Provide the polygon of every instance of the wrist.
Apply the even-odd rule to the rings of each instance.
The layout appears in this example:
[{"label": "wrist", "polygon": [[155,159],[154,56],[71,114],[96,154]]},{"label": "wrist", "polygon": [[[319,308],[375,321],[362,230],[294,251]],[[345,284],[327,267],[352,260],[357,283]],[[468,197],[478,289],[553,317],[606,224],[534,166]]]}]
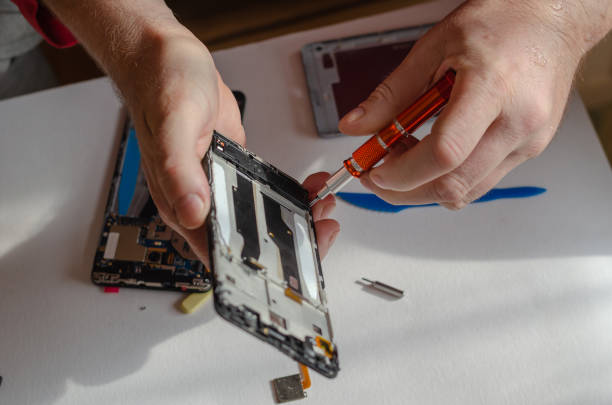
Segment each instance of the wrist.
[{"label": "wrist", "polygon": [[[104,55],[101,62],[106,71],[126,97],[130,96],[129,89],[135,87],[140,82],[145,80],[152,82],[160,73],[163,68],[160,64],[166,49],[177,40],[186,40],[197,41],[193,34],[182,25],[172,16],[171,18],[155,19],[140,22],[131,27],[129,32],[115,34],[119,38],[124,38],[124,40],[114,41],[104,48]],[[149,87],[154,83],[149,83]]]},{"label": "wrist", "polygon": [[566,0],[562,1],[552,0],[527,2],[538,8],[537,14],[542,18],[545,25],[558,35],[563,45],[579,60],[612,29],[612,5],[609,1],[593,0]]},{"label": "wrist", "polygon": [[85,2],[69,0],[44,0],[45,5],[65,24],[100,65],[116,82],[121,90],[132,70],[146,68],[147,59],[146,54],[150,54],[163,47],[170,37],[194,37],[191,33],[177,21],[172,12],[162,0],[90,0]]}]

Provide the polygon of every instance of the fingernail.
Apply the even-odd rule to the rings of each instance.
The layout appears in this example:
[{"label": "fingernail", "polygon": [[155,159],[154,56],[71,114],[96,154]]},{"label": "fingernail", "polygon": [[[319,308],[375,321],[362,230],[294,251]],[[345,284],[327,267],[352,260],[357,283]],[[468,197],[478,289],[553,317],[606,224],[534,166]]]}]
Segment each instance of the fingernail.
[{"label": "fingernail", "polygon": [[335,200],[330,200],[332,201],[328,201],[323,208],[321,214],[321,218],[325,218],[329,217],[329,216],[334,209],[336,205]]},{"label": "fingernail", "polygon": [[191,193],[184,196],[174,204],[174,209],[176,217],[180,225],[188,229],[193,229],[199,227],[205,219],[205,206],[203,201],[199,195]]},{"label": "fingernail", "polygon": [[373,186],[373,184],[369,177],[369,174],[367,173],[361,177],[360,180],[361,184],[366,188],[371,190]]},{"label": "fingernail", "polygon": [[312,208],[312,215],[315,220],[317,220],[322,217],[321,216],[323,209],[320,202],[317,202]]},{"label": "fingernail", "polygon": [[333,244],[336,238],[340,232],[340,230],[338,230],[332,234],[329,239],[328,244],[330,247]]},{"label": "fingernail", "polygon": [[379,174],[373,173],[375,174],[370,174],[370,179],[374,185],[375,185],[381,188],[384,188],[384,179]]},{"label": "fingernail", "polygon": [[356,121],[362,117],[365,113],[365,110],[361,107],[357,107],[348,113],[344,118],[345,122],[348,123],[352,123]]}]

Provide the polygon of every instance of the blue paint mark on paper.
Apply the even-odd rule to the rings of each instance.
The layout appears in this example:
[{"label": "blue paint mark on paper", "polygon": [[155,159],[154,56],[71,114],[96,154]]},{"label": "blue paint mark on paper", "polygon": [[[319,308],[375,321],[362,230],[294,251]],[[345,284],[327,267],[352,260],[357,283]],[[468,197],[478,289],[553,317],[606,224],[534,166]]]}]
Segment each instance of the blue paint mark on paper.
[{"label": "blue paint mark on paper", "polygon": [[123,216],[127,215],[134,193],[140,165],[140,154],[136,136],[135,129],[130,126],[126,146],[126,150],[122,170],[118,194],[118,214]]},{"label": "blue paint mark on paper", "polygon": [[[411,208],[427,207],[440,205],[435,203],[415,205],[393,205],[386,202],[374,194],[370,193],[358,193],[340,192],[335,195],[349,203],[358,207],[374,211],[394,213]],[[479,203],[503,199],[508,199],[527,198],[536,196],[546,192],[546,188],[527,186],[523,187],[494,188],[473,203]]]}]

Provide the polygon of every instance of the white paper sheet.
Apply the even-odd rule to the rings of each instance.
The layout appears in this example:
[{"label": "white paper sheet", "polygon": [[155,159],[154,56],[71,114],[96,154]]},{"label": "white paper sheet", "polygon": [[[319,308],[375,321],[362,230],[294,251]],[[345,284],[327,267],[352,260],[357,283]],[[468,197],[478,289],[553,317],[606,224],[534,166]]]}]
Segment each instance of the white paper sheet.
[{"label": "white paper sheet", "polygon": [[[591,404],[612,402],[612,175],[580,100],[573,95],[560,132],[544,154],[517,169],[503,181],[502,186],[533,185],[547,187],[548,193],[533,199],[487,203],[451,213],[440,208],[410,210],[394,215],[371,213],[339,203],[335,214],[343,229],[323,266],[333,326],[339,349],[341,372],[333,381],[312,373],[313,383],[304,404],[433,404],[460,403]],[[283,355],[220,319],[209,304],[194,315],[182,315],[174,306],[183,296],[177,293],[122,289],[119,294],[104,294],[88,281],[121,122],[119,104],[107,80],[98,80],[0,103],[0,376],[0,404],[272,404],[269,380],[298,371]],[[229,87],[243,90],[247,96],[246,127],[250,149],[302,180],[309,171],[332,170],[362,139],[321,140],[316,137],[299,57],[300,46],[312,41],[434,21],[458,2],[447,0],[216,53],[215,60]],[[353,281],[364,275],[406,290],[405,298],[394,302],[366,292]]]}]

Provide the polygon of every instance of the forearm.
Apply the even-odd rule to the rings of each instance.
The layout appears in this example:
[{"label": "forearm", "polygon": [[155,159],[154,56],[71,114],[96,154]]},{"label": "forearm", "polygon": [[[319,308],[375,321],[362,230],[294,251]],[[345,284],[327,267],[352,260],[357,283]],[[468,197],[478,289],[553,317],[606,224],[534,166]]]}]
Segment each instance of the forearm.
[{"label": "forearm", "polygon": [[132,66],[136,67],[143,56],[143,50],[160,46],[163,39],[170,35],[180,35],[187,36],[192,35],[175,18],[163,0],[95,0],[83,1],[61,0],[45,0],[45,3],[68,28],[108,74],[116,81],[120,88],[122,80],[128,80],[125,74]]}]

